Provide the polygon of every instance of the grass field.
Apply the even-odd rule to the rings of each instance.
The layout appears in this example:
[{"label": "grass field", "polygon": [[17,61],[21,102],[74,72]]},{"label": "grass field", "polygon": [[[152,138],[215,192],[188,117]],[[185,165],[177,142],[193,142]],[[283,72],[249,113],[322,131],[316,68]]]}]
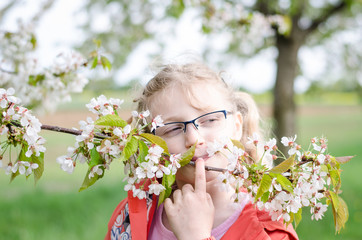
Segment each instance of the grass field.
[{"label": "grass field", "polygon": [[[47,146],[45,169],[44,175],[35,187],[32,178],[26,180],[21,176],[8,185],[9,177],[0,172],[0,239],[8,240],[79,239],[104,239],[109,218],[114,208],[125,195],[123,190],[122,171],[119,163],[115,162],[106,176],[93,187],[78,193],[78,189],[82,183],[86,169],[79,168],[71,175],[61,171],[56,161],[56,157],[66,153],[66,147],[74,143],[73,136],[46,132],[42,135],[47,139]],[[311,106],[305,106],[300,109],[298,117],[299,141],[303,146],[314,136],[326,136],[329,140],[329,152],[334,156],[357,155],[351,162],[343,166],[342,181],[343,197],[349,206],[350,216],[345,228],[339,235],[335,235],[332,214],[330,208],[322,221],[310,221],[309,209],[304,209],[303,220],[296,230],[301,239],[344,239],[362,239],[362,182],[359,178],[362,170],[362,107],[356,106],[336,106],[315,104]],[[70,111],[63,106],[59,114],[41,117],[42,123],[49,123],[69,127],[73,126],[78,127],[76,123],[87,115],[77,110],[77,104],[82,105],[77,102]]]}]

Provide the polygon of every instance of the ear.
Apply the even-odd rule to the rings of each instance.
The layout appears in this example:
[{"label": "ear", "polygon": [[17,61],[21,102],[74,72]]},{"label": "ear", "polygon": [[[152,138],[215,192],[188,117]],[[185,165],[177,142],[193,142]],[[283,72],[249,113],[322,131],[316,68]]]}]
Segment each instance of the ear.
[{"label": "ear", "polygon": [[243,118],[241,113],[240,112],[236,112],[234,115],[235,126],[233,134],[233,139],[237,140],[241,140],[243,132]]}]

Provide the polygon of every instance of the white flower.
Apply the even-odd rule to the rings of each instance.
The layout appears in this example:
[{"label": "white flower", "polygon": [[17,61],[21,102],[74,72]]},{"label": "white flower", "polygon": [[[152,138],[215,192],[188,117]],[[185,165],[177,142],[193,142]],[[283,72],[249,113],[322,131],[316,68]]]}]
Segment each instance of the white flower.
[{"label": "white flower", "polygon": [[326,145],[322,145],[320,146],[316,144],[313,144],[313,146],[314,150],[321,153],[322,155],[324,153],[326,149]]},{"label": "white flower", "polygon": [[247,137],[248,141],[247,140],[246,144],[255,144],[253,145],[257,146],[260,140],[260,137],[258,133],[253,133],[251,137]]},{"label": "white flower", "polygon": [[109,101],[103,94],[96,98],[98,99],[92,98],[89,104],[86,104],[86,106],[90,111],[99,115],[100,116],[108,115],[110,114],[114,114],[114,110],[115,110],[114,106],[119,107],[119,104],[122,102],[120,100],[112,99],[112,101]]},{"label": "white flower", "polygon": [[30,163],[30,165],[26,171],[26,176],[30,175],[34,169],[36,169],[40,166],[36,163]]},{"label": "white flower", "polygon": [[94,174],[101,175],[103,174],[103,170],[104,169],[100,168],[105,166],[102,164],[98,164],[100,165],[97,165],[93,167],[92,168],[88,176],[89,179],[93,178],[96,175]]},{"label": "white flower", "polygon": [[319,154],[317,157],[317,159],[320,164],[324,164],[324,162],[326,158],[326,156],[322,154]]},{"label": "white flower", "polygon": [[151,128],[151,132],[157,128],[158,127],[160,127],[164,126],[163,121],[160,115],[157,115],[156,117],[152,119]]},{"label": "white flower", "polygon": [[164,152],[164,149],[161,147],[157,145],[153,145],[149,148],[148,152],[148,156],[147,154],[145,158],[147,160],[149,160],[155,163],[158,163],[162,153]]},{"label": "white flower", "polygon": [[123,104],[124,100],[112,98],[110,98],[109,101],[111,105],[112,105],[114,109],[116,109],[120,108],[121,104]]},{"label": "white flower", "polygon": [[275,138],[270,139],[268,142],[266,142],[264,146],[264,150],[266,155],[270,155],[270,153],[271,151],[276,149],[276,142],[277,142]]},{"label": "white flower", "polygon": [[4,125],[1,125],[0,128],[0,135],[4,135],[7,134],[9,130],[7,129],[9,128]]},{"label": "white flower", "polygon": [[74,163],[72,159],[70,157],[66,156],[60,156],[62,157],[58,157],[56,161],[61,165],[62,170],[68,172],[70,175],[73,172],[74,168]]},{"label": "white flower", "polygon": [[291,221],[290,220],[290,215],[288,213],[284,213],[282,216],[284,221],[287,222]]},{"label": "white flower", "polygon": [[121,128],[118,128],[118,127],[113,130],[113,133],[124,141],[126,141],[129,133],[130,133],[131,129],[131,126],[130,125],[126,125],[123,129],[123,132]]},{"label": "white flower", "polygon": [[328,205],[325,205],[319,202],[315,205],[315,206],[311,208],[311,215],[312,213],[311,219],[314,220],[312,219],[318,220],[323,218],[324,214],[327,210]]},{"label": "white flower", "polygon": [[223,149],[225,145],[224,143],[216,139],[212,142],[207,142],[207,148],[206,152],[207,152],[209,157],[213,156],[216,152],[217,153]]},{"label": "white flower", "polygon": [[136,173],[135,173],[138,179],[142,179],[147,177],[147,178],[151,179],[155,177],[155,172],[158,170],[157,166],[153,165],[153,163],[151,162],[142,162],[139,167],[136,168]]},{"label": "white flower", "polygon": [[163,191],[167,189],[161,184],[157,183],[152,183],[154,184],[150,184],[149,187],[149,193],[151,194],[155,193],[154,194],[158,195]]},{"label": "white flower", "polygon": [[[171,164],[168,166],[170,170],[170,173],[173,175],[175,175],[177,171],[181,166],[179,162],[181,157],[181,154],[172,154],[171,156],[170,154],[170,158],[169,160]],[[168,175],[167,173],[166,175]]]},{"label": "white flower", "polygon": [[133,197],[139,197],[137,198],[142,199],[146,198],[146,192],[144,190],[138,189],[133,189]]},{"label": "white flower", "polygon": [[243,202],[244,199],[248,197],[248,194],[244,192],[240,191],[236,192],[232,195],[232,197],[230,198],[234,199],[234,202],[239,203]]},{"label": "white flower", "polygon": [[292,198],[289,202],[288,207],[287,205],[287,210],[288,212],[297,213],[302,206],[301,201],[299,197],[294,197],[296,198]]},{"label": "white flower", "polygon": [[149,110],[145,110],[147,111],[144,111],[140,113],[139,113],[136,111],[132,111],[132,113],[131,113],[133,117],[137,118],[138,116],[138,118],[143,120],[143,124],[146,125],[147,123],[146,119],[150,114]]},{"label": "white flower", "polygon": [[21,175],[22,175],[26,173],[26,168],[30,167],[30,163],[26,161],[20,161],[16,162],[12,168],[12,172],[15,173],[16,173],[18,170]]},{"label": "white flower", "polygon": [[273,189],[278,190],[276,191],[281,192],[282,190],[282,188],[280,184],[276,182],[278,181],[275,181],[278,179],[274,178],[273,177],[272,183],[269,189],[269,192],[273,192]]},{"label": "white flower", "polygon": [[295,154],[299,156],[301,156],[301,154],[299,150],[300,146],[295,144],[295,145],[288,150],[288,154],[291,156]]},{"label": "white flower", "polygon": [[112,143],[111,141],[107,139],[107,140],[104,141],[103,146],[98,146],[97,149],[98,152],[109,154],[113,156],[119,155],[120,151],[119,147],[113,144]]},{"label": "white flower", "polygon": [[293,137],[286,138],[288,137],[282,137],[281,142],[284,146],[293,146],[297,137],[297,135],[295,135],[293,139]]}]

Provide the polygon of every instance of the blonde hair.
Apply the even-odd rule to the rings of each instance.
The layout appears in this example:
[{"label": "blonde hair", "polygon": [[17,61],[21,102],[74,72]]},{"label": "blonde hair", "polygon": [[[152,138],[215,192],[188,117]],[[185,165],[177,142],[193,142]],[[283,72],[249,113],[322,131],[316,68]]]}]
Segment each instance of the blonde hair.
[{"label": "blonde hair", "polygon": [[195,97],[192,91],[192,85],[196,83],[206,83],[211,84],[225,95],[227,99],[233,106],[233,111],[238,111],[242,114],[243,120],[243,134],[240,140],[242,144],[247,148],[245,149],[252,158],[257,159],[258,154],[257,154],[255,146],[251,144],[246,145],[247,137],[251,136],[254,133],[258,133],[261,137],[260,125],[260,115],[256,103],[250,95],[244,92],[235,91],[223,80],[221,76],[202,63],[189,63],[187,64],[172,64],[166,65],[148,82],[139,98],[134,101],[138,102],[138,111],[143,111],[150,109],[156,100],[155,96],[158,94],[165,94],[163,90],[172,88],[176,83],[181,85],[183,90],[191,97]]}]

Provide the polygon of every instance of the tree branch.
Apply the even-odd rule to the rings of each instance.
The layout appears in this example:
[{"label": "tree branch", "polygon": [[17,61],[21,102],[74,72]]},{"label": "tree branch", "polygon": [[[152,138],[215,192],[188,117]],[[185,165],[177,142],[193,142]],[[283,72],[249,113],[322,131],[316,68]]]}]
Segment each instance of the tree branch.
[{"label": "tree branch", "polygon": [[[213,167],[207,166],[205,166],[205,170],[210,171],[224,172],[228,170],[226,169]],[[191,161],[190,160],[189,165],[194,166],[195,166],[195,162]]]},{"label": "tree branch", "polygon": [[46,125],[42,125],[41,128],[42,130],[46,130],[58,132],[66,133],[74,135],[81,135],[82,133],[82,131],[78,130],[65,128],[57,126]]},{"label": "tree branch", "polygon": [[253,9],[254,9],[259,12],[267,16],[270,15],[275,15],[276,13],[276,11],[271,10],[270,5],[269,7],[270,3],[266,3],[266,1],[260,0],[258,0],[255,5]]},{"label": "tree branch", "polygon": [[0,67],[0,71],[5,73],[12,74],[18,74],[16,72],[12,71],[6,70]]},{"label": "tree branch", "polygon": [[[57,126],[45,125],[43,124],[41,127],[42,130],[45,130],[59,132],[75,135],[81,135],[82,133],[82,131],[80,130],[65,128]],[[110,137],[105,134],[99,133],[95,133],[95,137],[100,139],[104,139]],[[11,124],[17,127],[23,127],[22,125],[15,121],[12,121]]]},{"label": "tree branch", "polygon": [[311,32],[318,28],[320,25],[333,15],[341,11],[347,6],[346,2],[342,0],[337,4],[325,11],[323,15],[313,21],[309,28],[306,29],[306,31]]},{"label": "tree branch", "polygon": [[[46,125],[42,125],[41,128],[43,130],[47,130],[52,131],[65,133],[75,135],[81,135],[82,133],[82,131],[81,130],[77,130],[73,129],[65,128],[57,126]],[[95,133],[95,137],[100,139],[104,139],[110,137],[105,134],[99,133]]]}]

